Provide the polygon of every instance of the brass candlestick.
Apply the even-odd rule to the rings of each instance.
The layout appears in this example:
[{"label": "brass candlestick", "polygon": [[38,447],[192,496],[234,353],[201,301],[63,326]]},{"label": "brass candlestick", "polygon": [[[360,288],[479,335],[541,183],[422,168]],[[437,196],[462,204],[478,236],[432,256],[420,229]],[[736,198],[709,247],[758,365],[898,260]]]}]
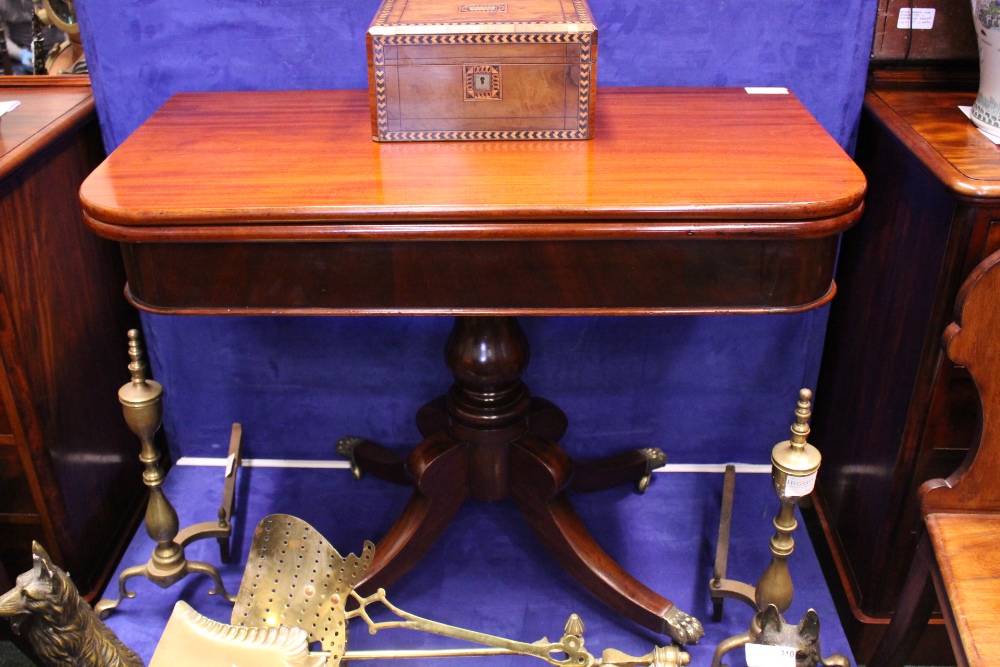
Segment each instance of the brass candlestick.
[{"label": "brass candlestick", "polygon": [[147,564],[127,568],[119,577],[119,596],[116,600],[103,599],[94,608],[103,619],[125,599],[135,597],[136,593],[125,588],[126,580],[140,575],[165,589],[193,572],[209,575],[217,585],[208,594],[220,593],[234,603],[236,598],[228,594],[217,569],[208,563],[186,560],[184,547],[193,541],[213,537],[218,539],[222,562],[229,561],[229,541],[232,530],[231,520],[234,502],[236,472],[240,463],[241,425],[233,424],[222,503],[217,522],[203,522],[180,530],[177,514],[162,488],[164,474],[159,464],[161,456],[153,440],[162,420],[162,385],[146,377],[146,366],[138,329],[128,331],[131,381],[120,388],[118,395],[128,427],[141,439],[140,461],[144,464],[143,481],[150,491],[145,520],[147,534],[157,543]]},{"label": "brass candlestick", "polygon": [[[770,539],[771,560],[755,586],[726,579],[727,560],[735,483],[735,467],[731,465],[726,467],[715,568],[709,591],[713,601],[713,619],[717,622],[721,620],[723,601],[727,598],[743,601],[756,611],[747,633],[725,639],[717,646],[711,667],[721,667],[723,656],[730,651],[746,644],[756,642],[761,632],[763,613],[772,604],[782,615],[791,605],[794,589],[787,562],[794,550],[794,540],[790,534],[797,528],[795,508],[799,501],[813,489],[822,458],[820,452],[807,441],[810,430],[812,392],[808,389],[800,389],[791,438],[774,446],[771,457],[773,487],[780,503],[780,509],[773,522],[775,533]],[[845,656],[835,655],[823,660],[823,664],[850,666]]]}]

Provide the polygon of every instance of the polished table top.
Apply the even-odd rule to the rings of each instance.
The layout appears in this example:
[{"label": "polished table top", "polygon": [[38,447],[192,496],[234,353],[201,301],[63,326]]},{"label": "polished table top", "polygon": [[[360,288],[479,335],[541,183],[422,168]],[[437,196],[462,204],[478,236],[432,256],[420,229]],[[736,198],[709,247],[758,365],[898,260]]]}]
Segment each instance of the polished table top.
[{"label": "polished table top", "polygon": [[80,194],[87,222],[97,234],[123,242],[132,300],[139,306],[156,312],[408,313],[550,313],[787,312],[816,307],[832,297],[837,235],[858,220],[866,187],[862,172],[792,95],[749,94],[742,89],[602,89],[598,96],[596,138],[589,141],[390,144],[372,142],[367,91],[188,93],[175,95],[107,159],[85,182]]},{"label": "polished table top", "polygon": [[38,85],[29,77],[0,78],[0,100],[20,102],[19,111],[0,116],[0,179],[12,173],[22,164],[35,156],[47,144],[57,140],[68,126],[83,122],[93,113],[94,105],[89,83],[77,77],[69,77],[69,81],[60,81],[51,86]]},{"label": "polished table top", "polygon": [[979,131],[960,110],[960,106],[971,107],[977,97],[975,92],[951,91],[869,90],[865,97],[865,106],[875,119],[904,141],[908,149],[955,195],[975,205],[993,206],[1000,195],[1000,162],[997,158],[998,148]]}]

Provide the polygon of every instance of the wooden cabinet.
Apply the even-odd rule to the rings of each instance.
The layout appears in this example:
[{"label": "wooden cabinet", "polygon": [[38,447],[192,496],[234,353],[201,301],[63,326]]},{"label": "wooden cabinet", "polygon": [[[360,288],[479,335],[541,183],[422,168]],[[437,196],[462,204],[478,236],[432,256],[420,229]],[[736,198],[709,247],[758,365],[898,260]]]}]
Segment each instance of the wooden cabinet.
[{"label": "wooden cabinet", "polygon": [[21,106],[0,119],[0,563],[11,578],[30,567],[30,541],[37,538],[60,565],[70,572],[82,594],[96,594],[109,573],[134,525],[144,498],[136,439],[125,426],[115,392],[127,378],[126,331],[138,321],[123,295],[124,273],[118,247],[91,234],[81,220],[78,192],[81,181],[102,160],[104,153],[87,78],[7,77],[0,84],[0,100],[19,100]]},{"label": "wooden cabinet", "polygon": [[[972,104],[975,92],[871,91],[866,95],[856,157],[870,183],[863,220],[843,237],[836,279],[840,290],[831,307],[829,331],[818,384],[813,438],[825,455],[816,499],[820,524],[832,555],[829,572],[842,582],[842,615],[858,661],[866,662],[892,611],[913,555],[920,518],[916,500],[917,487],[928,478],[946,476],[962,462],[976,428],[978,406],[966,369],[953,366],[940,349],[940,335],[952,319],[955,296],[964,278],[978,262],[1000,246],[1000,149],[980,134],[957,107]],[[939,621],[926,635],[918,664],[940,664],[949,657],[947,638]]]},{"label": "wooden cabinet", "polygon": [[[872,49],[872,64],[877,68],[893,63],[905,63],[909,69],[914,65],[941,67],[944,63],[956,64],[969,63],[973,74],[978,71],[978,47],[969,0],[923,0],[917,5],[911,4],[911,0],[878,0]],[[911,28],[909,16],[913,10],[915,28]]]}]

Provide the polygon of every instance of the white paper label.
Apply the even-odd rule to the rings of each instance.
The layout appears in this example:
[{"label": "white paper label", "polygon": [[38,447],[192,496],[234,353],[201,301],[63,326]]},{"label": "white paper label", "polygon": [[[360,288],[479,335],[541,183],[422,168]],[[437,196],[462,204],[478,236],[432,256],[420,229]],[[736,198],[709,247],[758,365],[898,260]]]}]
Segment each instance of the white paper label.
[{"label": "white paper label", "polygon": [[801,477],[787,476],[785,486],[785,497],[800,497],[808,494],[813,490],[817,476],[817,471],[807,476]]},{"label": "white paper label", "polygon": [[745,87],[745,91],[749,94],[788,94],[789,92],[787,88],[781,87]]},{"label": "white paper label", "polygon": [[900,11],[897,23],[897,29],[916,29],[925,30],[932,29],[936,10],[935,8],[914,8],[912,11],[912,27],[911,24],[911,9],[908,7],[902,7]]},{"label": "white paper label", "polygon": [[747,667],[795,667],[796,648],[780,646],[773,646],[749,643],[745,645]]},{"label": "white paper label", "polygon": [[13,110],[19,106],[21,102],[14,100],[16,101],[4,101],[0,102],[0,116],[1,116]]},{"label": "white paper label", "polygon": [[231,476],[235,468],[236,458],[236,454],[230,454],[226,461],[226,470],[225,477],[227,478]]}]

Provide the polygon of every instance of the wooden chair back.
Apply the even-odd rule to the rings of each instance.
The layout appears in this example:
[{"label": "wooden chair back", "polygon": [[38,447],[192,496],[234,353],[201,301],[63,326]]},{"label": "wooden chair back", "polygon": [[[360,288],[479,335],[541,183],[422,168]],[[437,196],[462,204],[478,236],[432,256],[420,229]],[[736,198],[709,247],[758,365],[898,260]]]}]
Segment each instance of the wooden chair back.
[{"label": "wooden chair back", "polygon": [[947,354],[956,364],[966,366],[973,379],[979,395],[981,411],[977,436],[966,459],[956,472],[947,478],[927,481],[920,489],[922,515],[951,511],[974,512],[1000,512],[1000,401],[1000,250],[987,257],[966,279],[956,300],[955,321],[945,331],[942,342]]}]

